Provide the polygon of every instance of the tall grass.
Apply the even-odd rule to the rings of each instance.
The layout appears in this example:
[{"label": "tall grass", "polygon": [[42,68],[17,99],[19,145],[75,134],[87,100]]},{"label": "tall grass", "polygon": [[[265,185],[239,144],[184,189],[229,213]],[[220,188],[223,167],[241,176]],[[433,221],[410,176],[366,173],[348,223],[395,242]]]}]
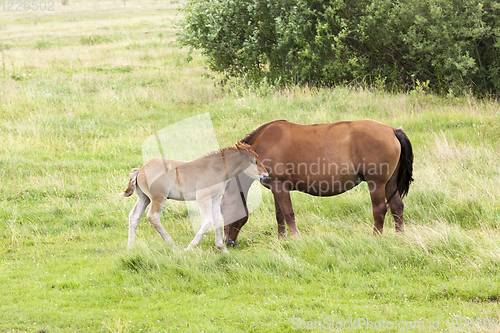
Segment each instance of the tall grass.
[{"label": "tall grass", "polygon": [[[220,79],[205,69],[203,57],[194,51],[192,63],[185,62],[188,51],[177,48],[171,23],[177,18],[176,4],[158,1],[96,2],[71,1],[50,14],[1,12],[0,61],[0,174],[3,186],[0,195],[0,312],[0,332],[214,332],[218,331],[271,332],[293,331],[292,318],[306,322],[331,318],[339,321],[354,318],[393,321],[431,320],[455,318],[499,318],[500,219],[499,160],[500,107],[496,101],[479,100],[467,95],[440,97],[420,91],[394,94],[372,88],[309,89],[305,87],[274,88],[264,83],[251,89],[235,82],[221,86]],[[127,185],[129,169],[143,164],[141,146],[150,135],[173,123],[209,111],[221,147],[231,145],[261,123],[282,118],[306,124],[349,119],[370,118],[405,129],[415,148],[414,182],[405,201],[406,235],[395,235],[393,220],[388,214],[384,236],[373,238],[369,191],[364,184],[338,197],[318,198],[299,193],[291,194],[302,240],[277,239],[272,196],[264,189],[262,202],[240,234],[239,246],[224,256],[213,249],[213,232],[207,233],[199,248],[189,253],[179,251],[193,238],[193,229],[184,204],[168,204],[162,215],[163,224],[176,242],[176,247],[166,246],[144,218],[138,229],[138,245],[131,251],[126,251],[128,215],[135,199],[121,199],[116,195]],[[453,331],[442,324],[438,331]],[[426,326],[424,331],[437,331]]]}]

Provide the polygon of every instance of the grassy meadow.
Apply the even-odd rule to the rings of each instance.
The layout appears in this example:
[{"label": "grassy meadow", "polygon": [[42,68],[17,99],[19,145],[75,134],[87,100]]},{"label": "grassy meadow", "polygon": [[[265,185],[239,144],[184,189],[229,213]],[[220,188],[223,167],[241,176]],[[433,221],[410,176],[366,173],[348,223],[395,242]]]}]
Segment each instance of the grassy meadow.
[{"label": "grassy meadow", "polygon": [[[167,1],[69,1],[67,7],[56,1],[53,12],[10,12],[0,8],[0,175],[0,332],[268,332],[331,331],[339,321],[338,331],[387,332],[497,332],[500,315],[500,106],[497,101],[477,99],[469,95],[438,97],[419,89],[406,93],[388,93],[375,88],[341,87],[330,89],[289,88],[278,91],[264,84],[250,89],[235,83],[221,87],[219,76],[206,70],[201,54],[194,51],[192,62],[185,62],[189,51],[176,46],[173,23],[180,18],[179,3]],[[128,215],[136,197],[124,199],[116,195],[127,187],[129,170],[142,164],[142,144],[150,136],[173,123],[209,112],[220,147],[228,146],[262,123],[281,118],[305,124],[368,118],[405,129],[414,147],[414,182],[405,201],[406,234],[395,235],[393,218],[387,215],[385,233],[378,238],[371,235],[373,225],[368,190],[364,184],[338,197],[318,198],[299,193],[291,195],[302,240],[278,239],[272,195],[263,188],[262,202],[240,234],[238,247],[225,256],[215,249],[213,231],[208,231],[198,249],[186,253],[165,245],[144,216],[137,232],[137,247],[127,252]],[[167,204],[162,214],[162,223],[181,249],[186,246],[195,234],[184,204]],[[347,327],[349,321],[373,323],[369,326]]]}]

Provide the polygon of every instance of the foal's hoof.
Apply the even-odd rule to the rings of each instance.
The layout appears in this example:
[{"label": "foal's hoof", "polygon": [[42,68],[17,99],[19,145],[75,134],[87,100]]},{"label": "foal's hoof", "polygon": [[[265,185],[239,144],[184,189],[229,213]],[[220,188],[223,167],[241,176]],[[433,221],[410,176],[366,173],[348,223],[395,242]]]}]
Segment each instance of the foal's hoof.
[{"label": "foal's hoof", "polygon": [[227,240],[226,242],[227,246],[232,247],[236,247],[237,245],[237,241]]},{"label": "foal's hoof", "polygon": [[223,249],[220,249],[221,252],[225,254],[230,254],[230,252],[225,248],[221,248]]}]

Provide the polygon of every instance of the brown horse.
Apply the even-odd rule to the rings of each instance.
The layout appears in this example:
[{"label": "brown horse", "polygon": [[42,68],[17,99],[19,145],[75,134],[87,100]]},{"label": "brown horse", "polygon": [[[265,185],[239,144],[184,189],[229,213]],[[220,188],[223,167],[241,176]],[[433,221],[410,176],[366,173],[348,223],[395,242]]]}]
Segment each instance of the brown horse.
[{"label": "brown horse", "polygon": [[[286,235],[286,223],[292,236],[299,236],[289,192],[295,190],[317,196],[334,196],[349,190],[363,181],[368,183],[373,210],[374,222],[374,234],[382,233],[388,203],[394,218],[396,231],[402,232],[404,227],[402,198],[407,194],[412,181],[413,159],[412,146],[404,131],[372,120],[344,121],[326,124],[302,125],[289,122],[285,120],[277,120],[262,125],[249,134],[241,141],[250,145],[257,154],[268,171],[270,179],[266,187],[270,188],[274,196],[276,217],[278,224],[278,236]],[[222,202],[222,212],[224,219],[225,240],[228,245],[236,246],[237,235],[248,219],[248,212],[245,199],[253,180],[241,175],[229,181]]]}]

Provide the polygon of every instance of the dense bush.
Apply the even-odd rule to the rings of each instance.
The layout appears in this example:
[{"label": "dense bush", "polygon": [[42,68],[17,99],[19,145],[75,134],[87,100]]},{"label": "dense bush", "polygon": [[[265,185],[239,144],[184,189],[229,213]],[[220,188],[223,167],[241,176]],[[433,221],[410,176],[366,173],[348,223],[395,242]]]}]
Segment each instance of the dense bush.
[{"label": "dense bush", "polygon": [[423,82],[436,90],[447,92],[451,89],[470,87],[476,92],[497,94],[500,90],[500,2],[494,0],[246,0],[188,0],[182,9],[186,15],[179,25],[178,39],[182,45],[202,49],[208,60],[211,69],[232,76],[244,76],[248,82],[257,82],[265,78],[274,83],[307,83],[317,85],[331,85],[353,81],[358,82],[383,84],[407,88],[414,86],[418,82]]}]

